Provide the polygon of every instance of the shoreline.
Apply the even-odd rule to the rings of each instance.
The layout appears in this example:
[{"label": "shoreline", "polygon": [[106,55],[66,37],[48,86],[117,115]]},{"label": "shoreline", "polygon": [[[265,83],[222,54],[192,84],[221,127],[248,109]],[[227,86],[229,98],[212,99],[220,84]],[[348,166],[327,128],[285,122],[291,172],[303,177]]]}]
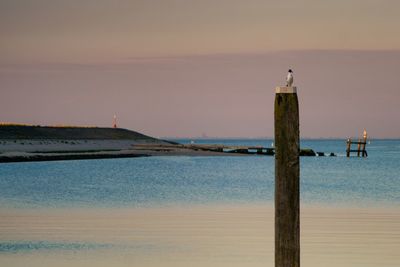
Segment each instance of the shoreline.
[{"label": "shoreline", "polygon": [[155,142],[131,140],[0,140],[0,163],[26,162],[47,161],[74,160],[106,159],[121,158],[130,158],[156,156],[237,156],[240,154],[232,153],[226,153],[204,149],[195,149],[179,144],[171,144],[163,141]]},{"label": "shoreline", "polygon": [[45,152],[47,153],[34,153],[30,154],[26,153],[19,153],[11,155],[7,154],[0,154],[0,163],[35,162],[52,161],[75,160],[109,159],[122,158],[135,158],[140,157],[163,156],[232,156],[249,156],[251,155],[236,154],[232,154],[220,152],[192,151],[171,151],[167,152],[159,151],[153,151],[149,150],[145,151],[132,150],[130,151],[121,151],[110,153],[102,153],[101,151],[90,153],[85,152],[77,153],[59,153],[61,154]]},{"label": "shoreline", "polygon": [[0,163],[8,163],[29,162],[55,161],[74,160],[79,160],[102,159],[122,158],[145,157],[150,156],[145,154],[137,154],[131,153],[133,154],[74,154],[52,155],[38,155],[38,154],[23,156],[0,156]]},{"label": "shoreline", "polygon": [[[274,148],[269,148],[258,146],[233,146],[217,144],[182,144],[160,140],[154,141],[132,140],[55,140],[51,139],[41,140],[28,139],[10,140],[0,139],[0,163],[26,162],[47,161],[74,160],[106,159],[121,158],[130,158],[156,156],[274,156]],[[316,153],[311,149],[300,149],[300,156],[329,156],[320,151]],[[332,153],[330,156],[337,156]]]}]

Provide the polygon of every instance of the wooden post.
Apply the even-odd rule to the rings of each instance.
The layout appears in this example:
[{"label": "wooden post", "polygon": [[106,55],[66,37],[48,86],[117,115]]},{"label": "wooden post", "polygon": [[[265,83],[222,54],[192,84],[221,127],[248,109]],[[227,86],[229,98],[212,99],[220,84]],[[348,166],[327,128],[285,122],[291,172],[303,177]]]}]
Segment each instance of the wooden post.
[{"label": "wooden post", "polygon": [[366,130],[364,128],[363,135],[363,140],[362,153],[362,157],[366,157],[367,154],[365,149],[368,135],[367,134]]},{"label": "wooden post", "polygon": [[277,87],[275,99],[275,197],[275,267],[300,267],[300,206],[299,177],[300,173],[299,158],[299,116],[298,101],[296,87]]},{"label": "wooden post", "polygon": [[361,141],[361,139],[359,139],[357,145],[357,157],[360,157]]},{"label": "wooden post", "polygon": [[364,142],[363,141],[361,149],[362,151],[362,157],[365,157],[366,153],[365,154],[365,149],[366,143]]},{"label": "wooden post", "polygon": [[350,157],[351,144],[351,140],[350,137],[347,141],[346,156],[349,157]]}]

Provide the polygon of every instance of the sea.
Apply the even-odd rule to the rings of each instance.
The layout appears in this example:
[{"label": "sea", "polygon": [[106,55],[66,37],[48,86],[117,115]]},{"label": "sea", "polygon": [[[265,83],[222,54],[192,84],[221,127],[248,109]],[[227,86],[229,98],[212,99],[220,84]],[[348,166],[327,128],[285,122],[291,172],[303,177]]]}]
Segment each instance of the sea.
[{"label": "sea", "polygon": [[[144,267],[173,266],[215,266],[219,267],[252,266],[274,266],[274,157],[262,155],[244,156],[162,156],[131,158],[14,163],[0,164],[0,266],[28,266],[32,267],[61,266],[137,266]],[[367,145],[368,157],[345,156],[346,140],[326,139],[301,139],[301,148],[309,148],[329,156],[300,157],[301,261],[303,266],[364,266],[399,266],[400,228],[400,140],[371,140]],[[241,145],[272,147],[272,139],[176,139],[171,141],[183,143]]]},{"label": "sea", "polygon": [[[274,156],[238,156],[211,157],[166,156],[154,157],[88,160],[14,163],[0,164],[0,208],[18,208],[97,207],[138,207],[222,203],[257,203],[272,202],[274,198]],[[323,152],[329,156],[311,157],[301,157],[301,202],[331,205],[380,206],[400,206],[400,140],[371,140],[367,147],[368,157],[364,158],[353,156],[349,158],[345,157],[346,140],[317,140],[301,140],[301,148],[310,148],[317,152]],[[176,139],[172,141],[183,143],[241,145],[271,147],[274,141],[267,139]],[[328,155],[334,153],[334,158]]]}]

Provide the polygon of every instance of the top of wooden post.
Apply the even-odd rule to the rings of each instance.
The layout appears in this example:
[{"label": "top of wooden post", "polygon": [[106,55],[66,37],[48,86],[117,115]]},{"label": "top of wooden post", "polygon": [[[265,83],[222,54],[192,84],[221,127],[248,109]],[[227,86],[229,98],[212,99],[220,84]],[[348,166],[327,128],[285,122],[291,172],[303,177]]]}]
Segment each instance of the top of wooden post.
[{"label": "top of wooden post", "polygon": [[276,93],[297,93],[297,87],[276,87],[275,92]]}]

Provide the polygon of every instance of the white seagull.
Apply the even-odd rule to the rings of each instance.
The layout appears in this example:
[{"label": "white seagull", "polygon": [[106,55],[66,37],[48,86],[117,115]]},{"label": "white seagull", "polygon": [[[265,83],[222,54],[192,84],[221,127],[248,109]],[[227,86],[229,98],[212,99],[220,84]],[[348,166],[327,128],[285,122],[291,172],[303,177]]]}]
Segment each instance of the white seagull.
[{"label": "white seagull", "polygon": [[291,69],[288,70],[287,79],[287,87],[292,87],[294,79],[293,76],[292,72],[293,73]]}]

